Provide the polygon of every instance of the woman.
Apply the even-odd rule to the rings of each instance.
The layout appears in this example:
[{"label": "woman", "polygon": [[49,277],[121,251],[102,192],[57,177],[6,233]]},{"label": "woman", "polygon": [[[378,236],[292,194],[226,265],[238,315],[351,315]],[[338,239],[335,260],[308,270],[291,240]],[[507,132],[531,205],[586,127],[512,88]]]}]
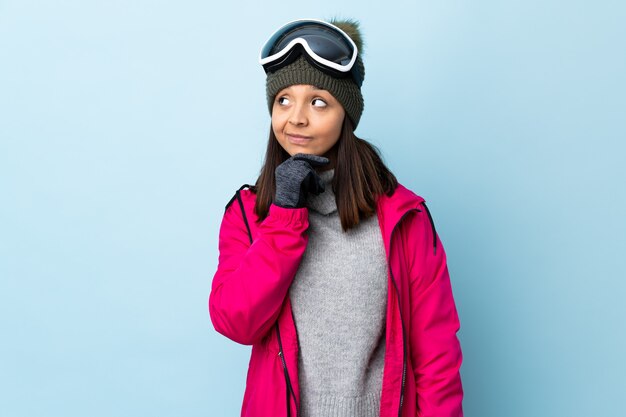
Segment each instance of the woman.
[{"label": "woman", "polygon": [[463,357],[456,334],[460,326],[449,279],[446,256],[423,198],[399,184],[371,144],[353,135],[364,109],[361,88],[365,73],[361,57],[362,43],[357,21],[327,21],[304,19],[287,23],[273,34],[261,51],[260,61],[267,75],[266,87],[271,126],[265,161],[255,185],[243,184],[226,206],[219,233],[219,262],[209,298],[209,314],[216,330],[233,341],[252,346],[241,416],[382,416],[462,416],[463,391],[459,371]]}]

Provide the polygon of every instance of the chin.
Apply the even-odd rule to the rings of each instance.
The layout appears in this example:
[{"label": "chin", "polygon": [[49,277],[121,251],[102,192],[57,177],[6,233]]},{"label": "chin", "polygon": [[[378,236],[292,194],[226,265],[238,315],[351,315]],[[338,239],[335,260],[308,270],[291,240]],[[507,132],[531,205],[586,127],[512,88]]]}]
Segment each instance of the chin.
[{"label": "chin", "polygon": [[293,148],[288,151],[291,157],[292,156],[299,153],[310,154],[321,156],[318,152],[315,152],[311,150],[304,148],[299,148],[293,149]]}]

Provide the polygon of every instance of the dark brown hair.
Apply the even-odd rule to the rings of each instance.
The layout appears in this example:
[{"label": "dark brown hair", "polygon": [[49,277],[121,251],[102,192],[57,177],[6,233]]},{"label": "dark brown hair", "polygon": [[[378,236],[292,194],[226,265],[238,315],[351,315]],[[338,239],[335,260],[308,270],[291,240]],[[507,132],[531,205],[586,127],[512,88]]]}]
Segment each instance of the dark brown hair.
[{"label": "dark brown hair", "polygon": [[[366,141],[357,137],[353,131],[353,126],[349,118],[345,116],[340,138],[331,151],[337,151],[337,156],[335,169],[332,185],[336,198],[338,211],[342,226],[344,232],[359,224],[360,220],[375,215],[377,197],[384,193],[390,196],[394,193],[398,183],[396,178],[383,162],[378,148]],[[254,211],[259,218],[258,222],[263,221],[267,216],[275,194],[275,177],[274,173],[277,166],[291,156],[281,147],[270,125],[269,138],[264,162],[255,185],[249,188],[257,195]]]}]

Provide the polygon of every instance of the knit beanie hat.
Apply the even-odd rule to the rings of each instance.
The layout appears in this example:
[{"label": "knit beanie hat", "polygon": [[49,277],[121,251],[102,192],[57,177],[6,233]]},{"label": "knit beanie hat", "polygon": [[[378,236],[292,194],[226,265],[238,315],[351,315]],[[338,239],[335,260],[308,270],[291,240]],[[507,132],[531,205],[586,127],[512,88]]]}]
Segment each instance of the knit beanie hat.
[{"label": "knit beanie hat", "polygon": [[[327,74],[309,64],[303,55],[292,63],[274,72],[267,74],[266,85],[267,104],[271,115],[276,94],[284,88],[297,84],[309,84],[328,91],[340,102],[351,121],[355,130],[359,122],[364,108],[364,102],[360,87],[356,84],[352,78],[337,78]],[[329,22],[346,32],[358,47],[358,56],[354,65],[358,65],[364,78],[365,70],[361,56],[363,44],[358,22],[354,20],[330,20]]]}]

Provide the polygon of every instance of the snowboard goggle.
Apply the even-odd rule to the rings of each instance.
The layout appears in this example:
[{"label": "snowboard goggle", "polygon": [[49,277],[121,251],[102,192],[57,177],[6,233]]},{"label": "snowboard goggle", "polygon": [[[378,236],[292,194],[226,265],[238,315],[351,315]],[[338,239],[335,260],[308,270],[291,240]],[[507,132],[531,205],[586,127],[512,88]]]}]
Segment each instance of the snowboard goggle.
[{"label": "snowboard goggle", "polygon": [[338,27],[322,20],[314,19],[298,19],[285,24],[274,33],[263,46],[260,52],[259,61],[263,67],[266,74],[277,70],[293,62],[302,54],[310,64],[327,74],[339,78],[352,77],[357,85],[361,87],[363,79],[359,66],[355,65],[358,53],[357,46],[349,36]]}]

